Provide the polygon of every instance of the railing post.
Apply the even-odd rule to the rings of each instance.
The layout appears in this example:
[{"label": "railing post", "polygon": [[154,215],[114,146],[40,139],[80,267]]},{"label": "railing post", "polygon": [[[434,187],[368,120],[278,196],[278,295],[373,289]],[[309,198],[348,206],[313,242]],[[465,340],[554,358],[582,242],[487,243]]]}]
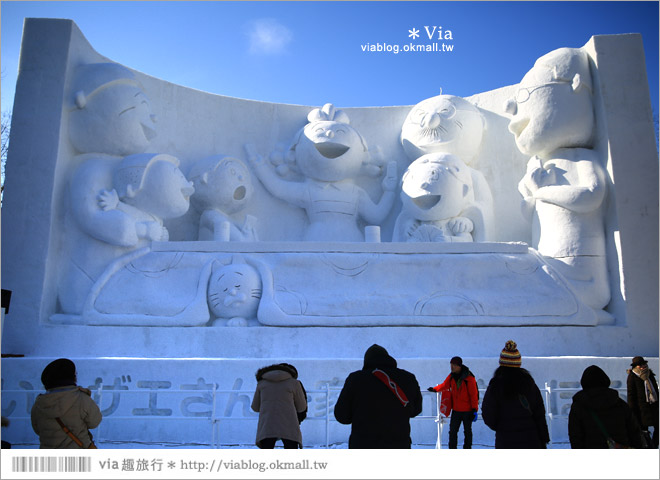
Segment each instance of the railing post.
[{"label": "railing post", "polygon": [[549,430],[550,445],[554,444],[553,443],[552,439],[553,437],[553,417],[551,407],[551,400],[552,396],[551,393],[551,388],[548,384],[548,382],[545,382],[545,386],[544,391],[546,399],[546,416],[549,420],[548,430]]},{"label": "railing post", "polygon": [[212,448],[220,448],[216,444],[216,409],[217,393],[217,389],[218,385],[215,383],[213,384],[212,403],[211,428],[212,432],[211,439],[212,440],[211,444]]},{"label": "railing post", "polygon": [[437,425],[437,432],[436,449],[442,449],[442,439],[441,441],[443,427],[442,429],[441,409],[440,411],[441,404],[440,399],[440,392],[436,392],[436,416],[435,421]]},{"label": "railing post", "polygon": [[[99,400],[98,402],[99,410],[101,409],[103,394],[102,395],[103,389],[103,385],[101,381],[98,386],[98,390]],[[101,429],[103,424],[102,420],[98,427],[97,432],[97,438],[95,441],[96,445],[100,444],[103,437],[101,433]]]},{"label": "railing post", "polygon": [[330,410],[329,406],[330,398],[330,392],[329,383],[325,384],[326,395],[326,399],[325,403],[326,407],[325,420],[325,425],[326,449],[329,448],[329,436]]}]

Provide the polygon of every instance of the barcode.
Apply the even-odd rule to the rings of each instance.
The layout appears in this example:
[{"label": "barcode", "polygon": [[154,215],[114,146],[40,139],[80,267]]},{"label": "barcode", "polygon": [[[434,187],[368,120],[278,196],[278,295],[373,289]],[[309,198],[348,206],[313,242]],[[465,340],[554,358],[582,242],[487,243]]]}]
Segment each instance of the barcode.
[{"label": "barcode", "polygon": [[12,457],[12,472],[91,472],[91,457],[57,457],[32,456],[28,457]]}]

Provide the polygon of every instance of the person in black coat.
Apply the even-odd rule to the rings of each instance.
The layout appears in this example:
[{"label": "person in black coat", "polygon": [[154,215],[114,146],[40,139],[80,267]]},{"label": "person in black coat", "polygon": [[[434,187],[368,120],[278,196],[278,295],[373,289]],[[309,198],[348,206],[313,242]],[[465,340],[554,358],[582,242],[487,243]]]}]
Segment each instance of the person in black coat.
[{"label": "person in black coat", "polygon": [[569,415],[568,432],[571,448],[575,449],[582,448],[609,448],[608,439],[624,447],[642,448],[642,436],[639,425],[627,403],[619,397],[617,391],[609,388],[610,379],[604,371],[597,366],[593,365],[584,370],[580,383],[583,389],[575,394]]},{"label": "person in black coat", "polygon": [[653,432],[652,440],[654,448],[658,448],[659,442],[658,434],[659,420],[658,385],[654,374],[648,367],[648,363],[642,356],[637,356],[632,359],[631,365],[632,369],[628,370],[627,385],[627,401],[642,429],[648,431],[650,426],[654,427]]},{"label": "person in black coat", "polygon": [[521,367],[521,357],[515,342],[509,340],[500,356],[500,366],[495,371],[482,401],[482,417],[486,425],[496,432],[495,437],[495,448],[545,448],[550,439],[545,414],[545,409],[542,396],[530,373]]},{"label": "person in black coat", "polygon": [[334,415],[338,422],[352,425],[348,448],[411,448],[410,425],[409,420],[422,412],[422,396],[416,377],[408,371],[397,368],[397,362],[383,347],[374,344],[365,352],[363,368],[350,374],[347,378],[334,408]]}]

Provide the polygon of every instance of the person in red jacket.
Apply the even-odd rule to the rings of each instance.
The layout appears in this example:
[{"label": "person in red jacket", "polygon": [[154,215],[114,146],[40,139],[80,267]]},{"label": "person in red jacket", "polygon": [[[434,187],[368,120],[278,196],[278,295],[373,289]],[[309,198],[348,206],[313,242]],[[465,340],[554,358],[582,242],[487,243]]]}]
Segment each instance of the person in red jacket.
[{"label": "person in red jacket", "polygon": [[476,380],[474,376],[467,366],[463,365],[461,357],[455,356],[450,361],[451,372],[444,381],[444,382],[434,387],[429,387],[427,391],[442,392],[449,392],[451,397],[451,408],[452,410],[450,422],[449,441],[448,445],[450,449],[456,449],[458,444],[458,433],[461,423],[463,424],[464,434],[464,438],[463,449],[472,449],[472,422],[477,420],[478,402],[478,390]]}]

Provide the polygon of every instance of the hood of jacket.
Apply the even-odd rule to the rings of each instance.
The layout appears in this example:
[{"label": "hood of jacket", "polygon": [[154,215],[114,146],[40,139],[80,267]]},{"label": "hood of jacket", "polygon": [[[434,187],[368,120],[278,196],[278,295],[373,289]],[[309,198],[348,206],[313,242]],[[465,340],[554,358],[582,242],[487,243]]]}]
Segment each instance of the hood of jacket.
[{"label": "hood of jacket", "polygon": [[263,379],[270,381],[282,381],[291,378],[297,378],[297,371],[289,365],[285,364],[276,364],[268,366],[259,369],[256,373],[256,380],[259,381]]},{"label": "hood of jacket", "polygon": [[581,378],[580,383],[583,389],[598,388],[605,388],[609,387],[611,382],[610,379],[604,371],[600,367],[593,365],[586,368]]},{"label": "hood of jacket", "polygon": [[73,407],[79,397],[75,394],[79,391],[77,386],[68,386],[53,389],[44,394],[40,394],[35,401],[34,407],[45,416],[54,418],[55,417],[62,417]]},{"label": "hood of jacket", "polygon": [[386,349],[379,345],[375,344],[369,347],[365,353],[364,358],[363,370],[372,370],[375,368],[397,368],[397,363],[395,359],[389,355]]},{"label": "hood of jacket", "polygon": [[581,390],[574,395],[573,400],[574,402],[582,405],[587,408],[594,410],[599,410],[608,409],[616,406],[620,399],[617,391],[607,387],[594,387]]}]

